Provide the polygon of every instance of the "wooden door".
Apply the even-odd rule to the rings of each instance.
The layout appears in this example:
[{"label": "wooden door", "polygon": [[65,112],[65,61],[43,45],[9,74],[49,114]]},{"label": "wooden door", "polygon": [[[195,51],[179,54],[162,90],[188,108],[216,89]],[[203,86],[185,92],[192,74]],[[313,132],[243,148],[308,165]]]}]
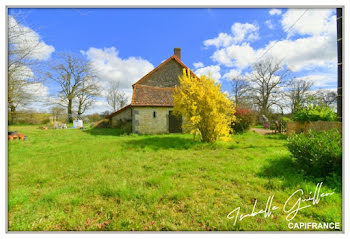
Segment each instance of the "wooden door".
[{"label": "wooden door", "polygon": [[177,117],[172,114],[172,111],[169,111],[169,133],[182,133],[182,117]]}]

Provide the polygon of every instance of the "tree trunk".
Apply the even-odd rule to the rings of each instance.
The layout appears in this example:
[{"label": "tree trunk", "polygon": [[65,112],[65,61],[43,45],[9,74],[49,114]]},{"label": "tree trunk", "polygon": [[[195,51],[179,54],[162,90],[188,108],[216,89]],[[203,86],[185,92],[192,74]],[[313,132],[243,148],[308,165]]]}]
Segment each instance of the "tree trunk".
[{"label": "tree trunk", "polygon": [[68,123],[72,123],[73,122],[72,115],[72,101],[70,98],[68,101]]},{"label": "tree trunk", "polygon": [[10,105],[10,124],[14,124],[16,121],[16,107],[14,105]]},{"label": "tree trunk", "polygon": [[82,105],[80,101],[79,103],[78,109],[77,116],[78,114],[78,118],[79,120],[82,113],[81,110],[82,112]]}]

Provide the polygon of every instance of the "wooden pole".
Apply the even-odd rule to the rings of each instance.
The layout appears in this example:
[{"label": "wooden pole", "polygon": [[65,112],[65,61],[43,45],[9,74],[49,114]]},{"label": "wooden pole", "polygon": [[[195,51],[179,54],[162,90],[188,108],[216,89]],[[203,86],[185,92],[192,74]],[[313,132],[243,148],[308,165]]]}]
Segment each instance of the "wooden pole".
[{"label": "wooden pole", "polygon": [[337,46],[338,54],[337,52],[338,58],[338,80],[337,99],[337,113],[338,119],[341,123],[342,121],[342,18],[342,8],[337,8]]}]

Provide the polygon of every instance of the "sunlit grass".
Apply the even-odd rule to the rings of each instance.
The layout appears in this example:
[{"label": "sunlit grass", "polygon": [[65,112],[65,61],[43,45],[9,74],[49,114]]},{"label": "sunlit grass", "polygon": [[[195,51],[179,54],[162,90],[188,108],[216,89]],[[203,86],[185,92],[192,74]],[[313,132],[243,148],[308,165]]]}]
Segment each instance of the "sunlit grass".
[{"label": "sunlit grass", "polygon": [[[42,130],[34,126],[17,126],[9,128],[29,136],[26,141],[9,141],[9,195],[8,199],[9,213],[9,231],[34,230],[288,230],[288,223],[285,219],[286,214],[279,210],[271,217],[266,218],[262,215],[246,218],[234,225],[232,220],[227,219],[227,213],[240,206],[243,213],[250,213],[256,198],[258,201],[257,208],[264,210],[268,196],[274,195],[274,205],[282,208],[289,195],[298,189],[313,190],[319,180],[305,176],[297,170],[286,147],[286,138],[282,135],[261,136],[251,132],[233,136],[232,142],[219,142],[211,144],[194,141],[190,135],[173,134],[169,135],[121,135],[116,129],[100,129],[80,130],[76,129],[54,130]],[[318,205],[300,211],[293,222],[341,222],[341,193],[339,189],[334,195],[322,199]],[[327,192],[334,188],[325,181],[322,190]]]}]

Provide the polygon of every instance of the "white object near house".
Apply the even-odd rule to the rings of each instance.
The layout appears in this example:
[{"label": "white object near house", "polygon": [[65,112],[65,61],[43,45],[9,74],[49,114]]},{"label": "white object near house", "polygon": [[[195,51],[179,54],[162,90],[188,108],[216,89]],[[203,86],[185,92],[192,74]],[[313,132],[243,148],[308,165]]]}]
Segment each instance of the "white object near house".
[{"label": "white object near house", "polygon": [[74,120],[73,123],[73,128],[78,128],[83,127],[83,121],[81,120]]}]

